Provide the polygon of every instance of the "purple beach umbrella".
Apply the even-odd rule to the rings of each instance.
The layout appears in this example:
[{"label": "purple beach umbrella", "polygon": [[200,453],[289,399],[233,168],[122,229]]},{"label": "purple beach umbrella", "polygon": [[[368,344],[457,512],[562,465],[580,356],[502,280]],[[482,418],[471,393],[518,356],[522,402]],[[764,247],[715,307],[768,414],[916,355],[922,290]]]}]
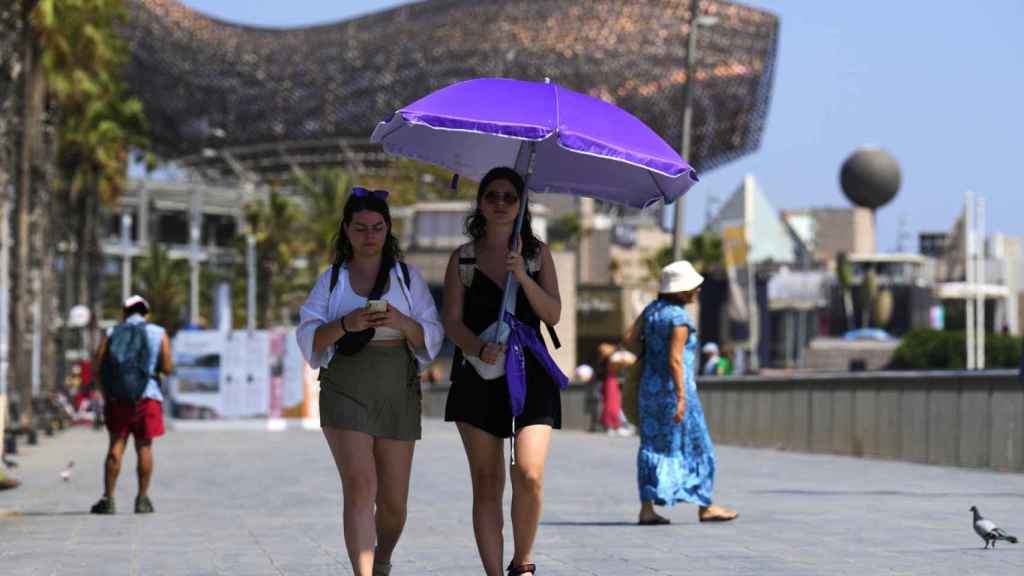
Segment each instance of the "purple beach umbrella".
[{"label": "purple beach umbrella", "polygon": [[[695,171],[656,133],[631,114],[607,102],[556,85],[499,78],[484,78],[457,83],[436,91],[400,109],[375,129],[370,139],[383,145],[385,152],[445,167],[457,173],[479,180],[491,167],[514,166],[528,181],[528,189],[537,192],[565,193],[590,197],[640,209],[660,201],[671,202],[685,194],[698,179]],[[528,151],[534,155],[531,174],[521,169]]]},{"label": "purple beach umbrella", "polygon": [[[640,209],[662,202],[672,202],[684,195],[698,180],[696,172],[655,132],[629,113],[609,103],[548,82],[540,83],[500,78],[485,78],[459,82],[434,92],[402,108],[376,127],[370,140],[381,144],[387,153],[446,167],[454,172],[479,180],[493,167],[510,166],[523,176],[528,191],[580,195]],[[500,316],[480,337],[502,343],[512,336],[508,352],[523,355],[528,340],[505,321],[504,313],[514,314],[516,283],[513,275],[508,273]],[[506,366],[521,366],[521,359],[509,357],[495,365],[488,365],[473,356],[467,358],[485,380],[502,376]],[[526,392],[523,371],[510,369],[507,378],[514,416]],[[567,380],[552,363],[539,359],[556,380],[563,385]],[[517,239],[527,202],[524,196],[510,245]]]}]

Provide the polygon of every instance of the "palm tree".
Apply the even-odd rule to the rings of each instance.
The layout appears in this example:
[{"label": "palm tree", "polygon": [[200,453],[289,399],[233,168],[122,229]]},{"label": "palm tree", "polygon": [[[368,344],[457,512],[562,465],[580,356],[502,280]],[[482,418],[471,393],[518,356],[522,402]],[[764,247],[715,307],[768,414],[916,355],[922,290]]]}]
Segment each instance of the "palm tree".
[{"label": "palm tree", "polygon": [[844,312],[847,330],[853,330],[853,322],[852,279],[852,269],[846,253],[841,252],[837,254],[836,267],[837,282],[839,283],[842,293]]},{"label": "palm tree", "polygon": [[333,258],[334,243],[345,202],[353,184],[353,180],[349,173],[341,170],[323,170],[313,178],[300,179],[297,183],[297,189],[305,205],[305,217],[309,246],[309,260],[315,271],[330,263]]},{"label": "palm tree", "polygon": [[101,205],[114,203],[124,187],[128,150],[144,148],[145,120],[140,101],[124,97],[119,75],[126,56],[126,46],[114,29],[123,16],[122,0],[39,0],[33,23],[45,48],[44,61],[49,91],[57,115],[59,186],[66,195],[66,207],[71,211],[68,223],[75,232],[79,254],[71,281],[76,285],[75,298],[94,307],[98,297],[100,254],[97,235]]},{"label": "palm tree", "polygon": [[[15,125],[17,121],[17,82],[18,74],[21,69],[18,47],[21,36],[21,17],[18,5],[8,3],[0,7],[0,218],[3,218],[3,226],[5,233],[9,218],[8,187],[13,166],[12,160],[15,156],[14,140]],[[5,429],[4,412],[6,401],[8,374],[0,374],[0,438],[4,437]],[[9,324],[10,315],[0,315],[0,332],[10,336]],[[0,240],[0,250],[7,251],[8,239],[5,234]],[[3,289],[8,291],[7,278],[3,278]],[[6,276],[9,271],[5,266],[0,272]],[[8,361],[6,356],[2,361]]]},{"label": "palm tree", "polygon": [[[52,252],[57,243],[49,240],[46,225],[50,218],[41,214],[38,219],[44,226],[36,228],[39,246],[33,259],[29,237],[30,206],[35,202],[40,213],[59,204],[68,220],[64,230],[76,230],[78,253],[74,267],[65,262],[66,279],[78,285],[73,298],[93,305],[97,299],[99,284],[99,254],[97,236],[100,200],[114,200],[123,185],[128,147],[141,145],[144,120],[139,102],[123,97],[119,76],[126,48],[113,27],[122,15],[122,0],[19,0],[21,30],[22,98],[21,134],[16,196],[16,245],[12,302],[12,333],[20,336],[12,339],[11,349],[14,372],[24,400],[31,394],[27,348],[28,279],[32,260],[42,263],[42,273],[51,275]],[[63,202],[48,202],[45,194],[54,159],[58,190],[64,195]],[[44,120],[55,130],[56,159],[44,142]],[[36,297],[49,293],[46,287]]]},{"label": "palm tree", "polygon": [[183,260],[172,260],[165,249],[156,242],[152,242],[147,256],[139,260],[135,270],[134,281],[139,291],[150,303],[152,321],[162,325],[173,331],[181,324],[187,295],[182,279],[188,277],[188,263]]},{"label": "palm tree", "polygon": [[307,226],[299,204],[276,190],[272,190],[266,200],[257,200],[248,207],[246,217],[248,225],[256,240],[257,264],[257,301],[258,325],[264,327],[272,323],[288,321],[292,311],[297,310],[311,283],[309,266],[301,266],[309,250]]},{"label": "palm tree", "polygon": [[42,160],[38,154],[42,147],[44,112],[45,82],[41,60],[41,40],[32,23],[32,17],[37,6],[37,0],[22,0],[17,4],[20,9],[21,50],[21,115],[15,197],[14,229],[13,289],[11,295],[11,327],[10,350],[11,370],[19,394],[23,425],[31,420],[31,370],[29,350],[28,307],[30,264],[30,248],[29,231],[31,192],[38,180],[39,167]]}]

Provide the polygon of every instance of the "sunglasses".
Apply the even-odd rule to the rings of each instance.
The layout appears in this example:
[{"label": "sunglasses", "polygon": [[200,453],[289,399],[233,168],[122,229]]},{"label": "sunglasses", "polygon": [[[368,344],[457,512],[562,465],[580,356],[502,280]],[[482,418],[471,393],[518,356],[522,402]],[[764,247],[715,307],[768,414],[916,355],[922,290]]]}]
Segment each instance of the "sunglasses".
[{"label": "sunglasses", "polygon": [[372,190],[372,191],[362,187],[352,187],[352,195],[358,198],[372,197],[384,202],[388,198],[389,192],[385,190]]},{"label": "sunglasses", "polygon": [[514,192],[497,192],[492,190],[487,192],[483,195],[483,200],[490,204],[495,204],[502,203],[508,205],[516,204],[519,200],[519,195]]}]

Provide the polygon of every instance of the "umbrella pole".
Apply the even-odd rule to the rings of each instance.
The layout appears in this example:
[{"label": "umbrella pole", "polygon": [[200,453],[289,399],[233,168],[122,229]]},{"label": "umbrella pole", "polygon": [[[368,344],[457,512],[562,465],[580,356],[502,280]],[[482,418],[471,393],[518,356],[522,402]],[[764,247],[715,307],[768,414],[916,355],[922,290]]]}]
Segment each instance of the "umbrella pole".
[{"label": "umbrella pole", "polygon": [[[524,187],[517,217],[509,244],[510,248],[514,250],[518,248],[519,237],[528,204],[528,191],[532,173],[531,166],[535,145],[534,141],[525,141],[521,144],[514,168],[524,179]],[[508,308],[518,289],[518,285],[512,272],[508,271],[498,321],[499,325],[505,322],[504,313]],[[507,338],[499,328],[497,332],[497,343],[504,344]]]}]

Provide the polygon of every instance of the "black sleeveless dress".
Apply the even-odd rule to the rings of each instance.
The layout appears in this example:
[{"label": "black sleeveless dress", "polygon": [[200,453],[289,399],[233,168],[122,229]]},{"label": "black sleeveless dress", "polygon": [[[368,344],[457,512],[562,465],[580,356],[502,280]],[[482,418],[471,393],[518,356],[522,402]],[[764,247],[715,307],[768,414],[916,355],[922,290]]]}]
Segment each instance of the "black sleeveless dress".
[{"label": "black sleeveless dress", "polygon": [[[509,438],[514,430],[507,383],[504,377],[488,381],[481,378],[472,365],[465,361],[462,351],[457,348],[453,359],[450,388],[446,405],[445,420],[470,424],[500,438]],[[523,413],[514,420],[515,430],[531,425],[544,424],[557,429],[561,428],[560,386],[526,350],[526,395]],[[464,291],[463,322],[477,336],[497,320],[504,287],[496,284],[477,267],[474,271],[471,286]],[[539,330],[540,320],[520,286],[517,293],[516,316],[522,323]],[[539,273],[529,275],[536,281]]]}]

